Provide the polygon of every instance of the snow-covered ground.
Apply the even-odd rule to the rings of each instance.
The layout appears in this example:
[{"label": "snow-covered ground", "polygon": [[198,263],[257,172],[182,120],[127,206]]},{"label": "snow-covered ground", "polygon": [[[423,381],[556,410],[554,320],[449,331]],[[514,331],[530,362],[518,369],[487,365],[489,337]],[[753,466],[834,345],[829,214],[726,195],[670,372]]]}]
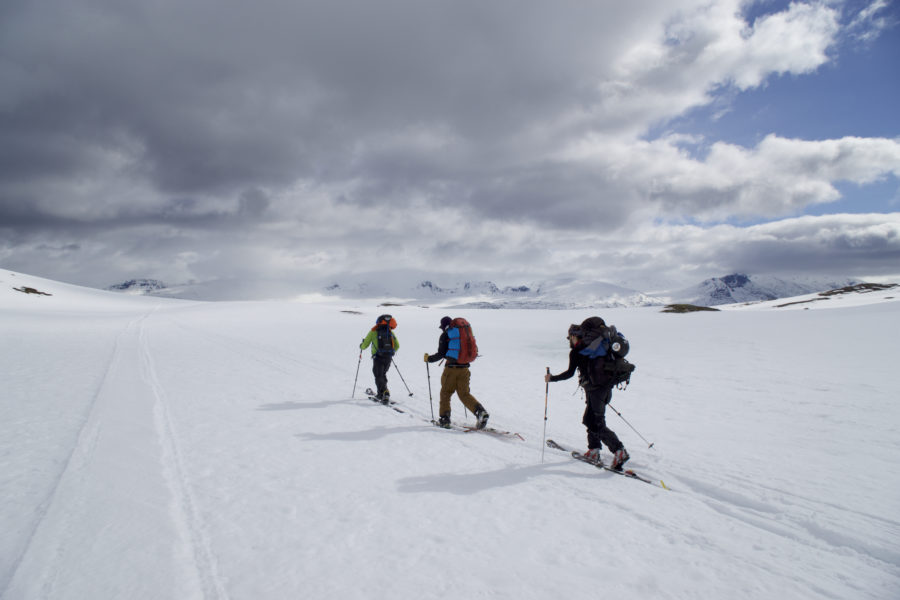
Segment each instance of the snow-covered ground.
[{"label": "snow-covered ground", "polygon": [[[628,446],[635,471],[666,482],[669,491],[594,469],[543,446],[546,366],[559,373],[566,367],[566,328],[590,315],[587,311],[466,310],[483,355],[473,366],[472,390],[492,414],[492,425],[522,433],[524,442],[433,428],[423,353],[436,351],[441,308],[286,302],[199,303],[117,295],[0,271],[0,598],[9,599],[509,598],[518,600],[556,598],[800,598],[900,598],[900,343],[900,293],[890,290],[774,309],[774,303],[731,307],[718,313],[665,314],[657,307],[602,310],[601,315],[627,335],[638,368],[628,391],[614,393],[613,405],[650,442],[652,449],[611,410],[608,421]],[[361,391],[372,384],[369,358],[364,356],[353,398],[359,340],[383,311],[396,315],[401,348],[395,360],[413,395],[409,396],[396,370],[390,372],[390,388],[408,411],[404,415],[365,400]],[[583,448],[582,399],[573,380],[550,385],[547,437]],[[430,375],[436,407],[440,368],[432,364]],[[454,398],[454,419],[465,420],[461,404]],[[53,295],[24,294],[25,286]]]}]

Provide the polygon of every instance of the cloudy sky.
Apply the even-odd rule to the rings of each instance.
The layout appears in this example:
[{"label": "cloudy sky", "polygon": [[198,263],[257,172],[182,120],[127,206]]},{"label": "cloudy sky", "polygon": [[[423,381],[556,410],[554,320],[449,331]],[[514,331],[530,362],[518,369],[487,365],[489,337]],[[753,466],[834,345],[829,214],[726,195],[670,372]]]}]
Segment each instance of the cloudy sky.
[{"label": "cloudy sky", "polygon": [[238,279],[300,286],[373,272],[398,271],[449,283],[459,276],[510,285],[570,274],[655,291],[730,273],[900,277],[900,2],[889,0],[645,0],[630,2],[607,0],[255,0],[4,0],[0,5],[0,267],[100,288],[131,277],[152,277],[171,283]]}]

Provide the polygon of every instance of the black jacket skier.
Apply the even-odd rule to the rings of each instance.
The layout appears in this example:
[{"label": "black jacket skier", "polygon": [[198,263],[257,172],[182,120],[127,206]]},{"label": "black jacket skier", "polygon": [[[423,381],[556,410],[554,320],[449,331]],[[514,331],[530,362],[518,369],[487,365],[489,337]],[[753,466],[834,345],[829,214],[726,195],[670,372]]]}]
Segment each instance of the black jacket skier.
[{"label": "black jacket skier", "polygon": [[622,443],[614,432],[607,427],[605,417],[606,406],[611,400],[613,384],[597,374],[603,370],[593,369],[594,377],[592,382],[592,361],[603,360],[590,358],[580,353],[585,347],[580,326],[572,324],[569,329],[568,338],[570,346],[569,363],[567,370],[557,375],[545,374],[545,381],[552,382],[570,379],[578,370],[579,376],[579,385],[585,390],[586,406],[582,422],[587,430],[588,451],[584,455],[595,463],[601,464],[600,452],[604,443],[614,455],[611,467],[619,470],[629,457]]}]

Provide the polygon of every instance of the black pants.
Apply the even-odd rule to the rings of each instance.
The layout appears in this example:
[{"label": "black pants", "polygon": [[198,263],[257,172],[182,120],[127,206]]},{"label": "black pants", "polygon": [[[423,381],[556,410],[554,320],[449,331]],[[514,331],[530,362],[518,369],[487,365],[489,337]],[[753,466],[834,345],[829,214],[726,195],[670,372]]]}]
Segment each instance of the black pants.
[{"label": "black pants", "polygon": [[586,408],[583,418],[583,423],[587,429],[588,448],[601,448],[604,444],[613,453],[625,447],[614,432],[607,427],[605,419],[606,406],[611,400],[612,387],[606,387],[586,391]]},{"label": "black pants", "polygon": [[387,388],[387,373],[392,363],[392,355],[373,355],[373,372],[375,379],[377,396],[381,397]]}]

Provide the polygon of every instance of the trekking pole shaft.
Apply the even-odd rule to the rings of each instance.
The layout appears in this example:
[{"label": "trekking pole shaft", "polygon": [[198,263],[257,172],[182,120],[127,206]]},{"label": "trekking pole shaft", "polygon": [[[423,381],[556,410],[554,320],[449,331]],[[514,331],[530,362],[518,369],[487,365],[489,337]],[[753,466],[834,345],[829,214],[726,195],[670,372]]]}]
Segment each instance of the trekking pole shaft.
[{"label": "trekking pole shaft", "polygon": [[401,379],[409,394],[409,396],[413,396],[413,394],[410,390],[403,377],[402,374],[397,366],[395,361],[391,358],[393,364],[399,375]]},{"label": "trekking pole shaft", "polygon": [[433,422],[434,420],[433,404],[431,387],[430,372],[430,368],[429,363],[426,362],[426,368],[428,383],[429,396],[429,400],[431,412],[431,418]]},{"label": "trekking pole shaft", "polygon": [[353,391],[351,397],[352,398],[356,397],[355,396],[355,390],[357,383],[359,371],[361,363],[362,354],[362,350],[360,350],[358,364],[354,381]]},{"label": "trekking pole shaft", "polygon": [[[545,381],[545,402],[544,423],[543,432],[542,451],[541,462],[544,463],[544,449],[546,446],[546,431],[548,416],[548,409],[549,387],[549,381]],[[549,375],[550,371],[549,366],[546,369],[546,374]]]},{"label": "trekking pole shaft", "polygon": [[643,436],[623,417],[621,413],[617,410],[610,404],[607,405],[640,437],[644,442],[648,444],[648,448],[652,448],[656,442],[651,443]]}]

